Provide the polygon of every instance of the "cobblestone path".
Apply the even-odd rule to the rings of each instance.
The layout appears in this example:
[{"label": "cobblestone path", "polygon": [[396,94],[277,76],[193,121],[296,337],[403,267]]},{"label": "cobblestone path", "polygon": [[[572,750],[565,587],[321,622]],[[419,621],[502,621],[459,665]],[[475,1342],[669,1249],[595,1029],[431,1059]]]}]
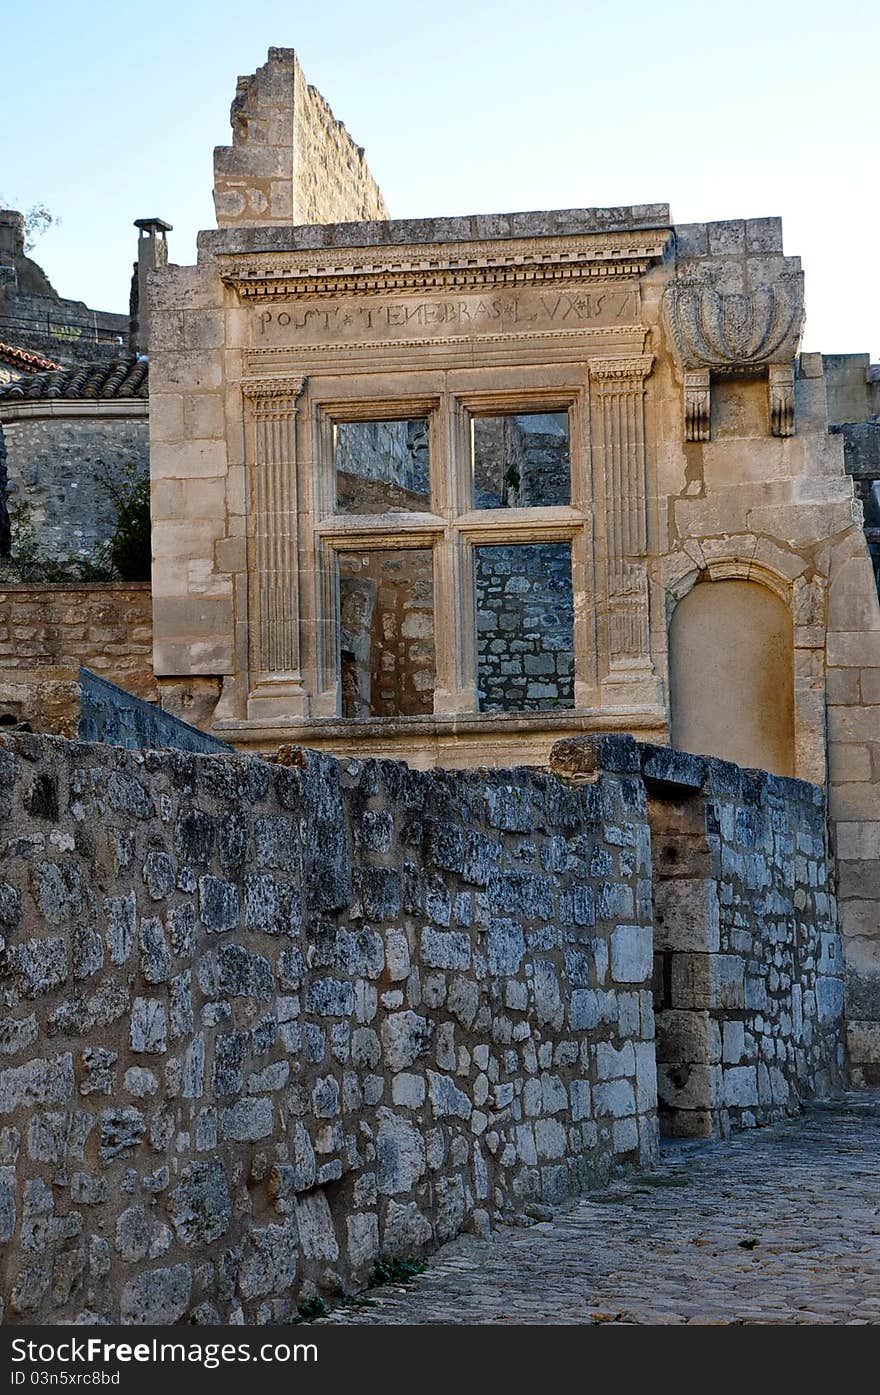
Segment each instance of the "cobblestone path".
[{"label": "cobblestone path", "polygon": [[376,1308],[336,1310],[331,1322],[411,1324],[758,1323],[872,1323],[880,1321],[880,1094],[852,1094],[830,1104],[810,1106],[801,1119],[758,1132],[737,1135],[731,1142],[666,1145],[657,1171],[625,1179],[526,1229],[503,1228],[488,1242],[464,1235],[441,1249],[411,1287],[373,1289]]}]

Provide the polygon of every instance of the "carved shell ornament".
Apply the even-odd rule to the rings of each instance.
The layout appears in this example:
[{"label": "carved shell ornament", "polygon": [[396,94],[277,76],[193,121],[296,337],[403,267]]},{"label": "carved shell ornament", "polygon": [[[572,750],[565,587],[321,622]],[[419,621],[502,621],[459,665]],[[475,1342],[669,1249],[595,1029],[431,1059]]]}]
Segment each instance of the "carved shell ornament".
[{"label": "carved shell ornament", "polygon": [[750,292],[720,292],[707,282],[682,278],[669,285],[664,294],[664,307],[667,325],[682,365],[685,369],[743,367],[787,360],[794,357],[803,322],[802,290],[799,278],[758,288]]}]

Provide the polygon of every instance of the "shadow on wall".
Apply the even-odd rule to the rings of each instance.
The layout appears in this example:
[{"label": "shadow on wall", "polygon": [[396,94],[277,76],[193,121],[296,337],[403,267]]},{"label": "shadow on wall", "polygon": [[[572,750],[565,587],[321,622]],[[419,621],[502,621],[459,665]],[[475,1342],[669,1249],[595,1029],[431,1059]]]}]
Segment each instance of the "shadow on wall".
[{"label": "shadow on wall", "polygon": [[700,581],[678,604],[672,618],[669,635],[672,746],[681,750],[716,756],[749,768],[762,768],[780,775],[794,775],[794,687],[792,619],[786,604],[765,586],[745,580]]}]

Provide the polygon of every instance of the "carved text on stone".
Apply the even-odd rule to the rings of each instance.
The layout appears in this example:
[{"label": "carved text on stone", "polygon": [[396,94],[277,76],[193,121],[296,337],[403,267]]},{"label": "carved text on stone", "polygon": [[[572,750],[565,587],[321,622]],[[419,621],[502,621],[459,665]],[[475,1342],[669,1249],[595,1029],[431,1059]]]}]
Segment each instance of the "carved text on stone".
[{"label": "carved text on stone", "polygon": [[339,343],[375,339],[381,341],[490,332],[535,332],[637,322],[640,311],[639,291],[634,285],[615,289],[494,295],[473,295],[411,299],[345,298],[329,302],[322,299],[288,302],[281,308],[262,308],[255,314],[255,343],[276,346],[313,342]]}]

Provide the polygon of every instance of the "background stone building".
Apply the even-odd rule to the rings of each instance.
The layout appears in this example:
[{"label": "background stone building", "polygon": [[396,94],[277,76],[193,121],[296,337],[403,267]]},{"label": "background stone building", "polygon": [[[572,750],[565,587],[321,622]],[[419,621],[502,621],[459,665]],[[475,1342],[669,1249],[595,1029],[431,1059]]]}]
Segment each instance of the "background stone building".
[{"label": "background stone building", "polygon": [[84,362],[117,358],[126,345],[129,329],[128,316],[91,309],[83,303],[59,296],[42,269],[25,251],[25,221],[21,212],[0,209],[0,341],[63,363]]},{"label": "background stone building", "polygon": [[40,549],[53,559],[93,560],[114,529],[113,489],[130,476],[145,476],[148,471],[149,449],[147,361],[133,356],[107,362],[27,374],[0,387],[0,426],[5,444],[7,475],[7,508],[19,512],[38,538]]}]

